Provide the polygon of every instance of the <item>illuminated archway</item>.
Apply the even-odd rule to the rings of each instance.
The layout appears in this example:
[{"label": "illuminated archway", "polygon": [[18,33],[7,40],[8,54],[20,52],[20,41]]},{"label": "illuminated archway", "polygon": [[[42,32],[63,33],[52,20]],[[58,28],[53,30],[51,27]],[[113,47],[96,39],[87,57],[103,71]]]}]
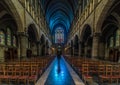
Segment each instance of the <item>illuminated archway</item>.
[{"label": "illuminated archway", "polygon": [[55,43],[59,44],[64,43],[64,39],[65,35],[64,37],[65,32],[64,34],[64,29],[60,27],[58,27],[57,29],[56,27],[55,34]]}]

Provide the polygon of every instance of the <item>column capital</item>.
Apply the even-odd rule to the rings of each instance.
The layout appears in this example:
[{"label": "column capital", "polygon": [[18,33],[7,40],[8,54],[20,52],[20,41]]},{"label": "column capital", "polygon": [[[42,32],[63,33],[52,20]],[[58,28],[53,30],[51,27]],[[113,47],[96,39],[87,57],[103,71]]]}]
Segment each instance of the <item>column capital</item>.
[{"label": "column capital", "polygon": [[17,32],[18,36],[23,36],[28,37],[28,34],[25,32],[18,32],[18,34]]},{"label": "column capital", "polygon": [[100,37],[101,35],[101,33],[95,33],[91,36],[96,37]]}]

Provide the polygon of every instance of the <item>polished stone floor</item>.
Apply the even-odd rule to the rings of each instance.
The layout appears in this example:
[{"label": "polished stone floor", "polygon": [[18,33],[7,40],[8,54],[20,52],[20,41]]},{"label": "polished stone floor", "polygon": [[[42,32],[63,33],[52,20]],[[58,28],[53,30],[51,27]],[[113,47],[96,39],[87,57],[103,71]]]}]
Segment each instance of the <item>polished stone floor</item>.
[{"label": "polished stone floor", "polygon": [[55,58],[51,65],[49,67],[46,71],[41,77],[36,84],[37,85],[84,85],[84,84],[80,78],[79,77],[69,65],[64,59],[62,56],[60,59]]},{"label": "polished stone floor", "polygon": [[75,85],[75,84],[66,66],[64,61],[62,60],[64,59],[56,59],[53,66],[47,79],[45,83],[45,85]]}]

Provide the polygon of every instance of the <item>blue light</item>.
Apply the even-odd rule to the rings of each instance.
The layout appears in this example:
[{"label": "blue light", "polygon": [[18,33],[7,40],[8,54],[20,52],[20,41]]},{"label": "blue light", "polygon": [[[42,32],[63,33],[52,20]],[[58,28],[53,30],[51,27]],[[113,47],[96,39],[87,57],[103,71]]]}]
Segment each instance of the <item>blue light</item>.
[{"label": "blue light", "polygon": [[64,27],[64,31],[65,29],[66,33],[65,37],[67,37],[68,31],[69,33],[70,26],[74,17],[74,16],[76,12],[76,10],[78,6],[78,0],[40,0],[40,1],[42,5],[43,11],[44,9],[46,19],[48,24],[51,31],[51,34],[54,35],[53,33],[55,33],[54,30],[56,29],[56,25],[62,24]]},{"label": "blue light", "polygon": [[52,67],[49,75],[45,83],[45,85],[75,85],[73,80],[72,77],[71,77],[69,72],[67,68],[63,59],[61,58],[62,59],[58,59],[56,58],[54,63]]},{"label": "blue light", "polygon": [[[58,60],[56,63],[55,61],[55,65],[53,69],[54,71],[53,75],[54,81],[55,82],[60,84],[64,83],[65,82],[67,74],[65,74],[66,70],[66,68],[62,65],[64,64],[60,64],[64,62],[60,61],[58,64]],[[58,65],[59,63],[60,67]],[[57,71],[61,70],[60,71],[60,72]],[[61,83],[61,81],[62,81],[62,82]],[[64,81],[64,82],[63,82],[63,81]]]}]

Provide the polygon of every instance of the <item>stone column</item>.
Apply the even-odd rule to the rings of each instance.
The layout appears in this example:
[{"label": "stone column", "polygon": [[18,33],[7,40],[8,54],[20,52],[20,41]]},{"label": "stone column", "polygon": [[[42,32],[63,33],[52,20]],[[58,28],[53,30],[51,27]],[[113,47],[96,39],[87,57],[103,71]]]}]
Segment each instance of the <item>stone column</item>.
[{"label": "stone column", "polygon": [[[45,45],[43,44],[41,44],[40,49],[41,47],[40,51],[41,49],[41,55],[44,56],[45,56]],[[44,47],[44,51],[43,49]]]},{"label": "stone column", "polygon": [[47,52],[50,57],[50,47],[48,47],[48,52]]},{"label": "stone column", "polygon": [[47,57],[49,48],[49,43],[46,43],[45,48],[45,54]]},{"label": "stone column", "polygon": [[37,54],[39,57],[40,54],[40,50],[39,52],[40,48],[40,44],[38,42],[37,45]]},{"label": "stone column", "polygon": [[73,56],[73,47],[71,45],[70,55]]},{"label": "stone column", "polygon": [[49,50],[48,46],[45,46],[45,56],[48,55],[48,48]]},{"label": "stone column", "polygon": [[118,31],[119,29],[118,33],[119,31],[119,38],[118,43],[119,41],[119,52],[118,56],[119,54],[118,63],[120,63],[120,27],[119,27]]},{"label": "stone column", "polygon": [[84,57],[87,57],[87,48],[88,50],[87,44],[85,44],[84,51]]},{"label": "stone column", "polygon": [[100,33],[96,33],[93,35],[93,39],[92,52],[92,59],[96,59],[99,55],[98,56],[99,49],[98,51],[99,45],[99,39]]},{"label": "stone column", "polygon": [[47,49],[46,46],[47,48],[46,43],[44,49],[45,49],[44,56],[46,56]]},{"label": "stone column", "polygon": [[70,47],[70,56],[72,56],[72,47]]},{"label": "stone column", "polygon": [[39,54],[41,57],[42,53],[42,45],[40,43],[39,50]]},{"label": "stone column", "polygon": [[72,56],[71,55],[71,47],[69,47],[68,51],[69,49],[68,55]]},{"label": "stone column", "polygon": [[19,44],[18,55],[20,59],[23,58],[27,58],[26,53],[28,46],[28,35],[27,34],[23,32],[19,32],[18,35],[19,39],[18,37],[19,41],[18,40]]},{"label": "stone column", "polygon": [[78,50],[79,54],[78,54],[80,58],[81,56],[81,43],[79,43],[79,52]]},{"label": "stone column", "polygon": [[37,53],[37,48],[36,43],[33,43],[32,49],[33,55],[35,55],[36,57]]},{"label": "stone column", "polygon": [[4,62],[5,60],[5,53],[4,55],[5,50],[6,50],[8,49],[4,46],[0,46],[0,62]]},{"label": "stone column", "polygon": [[73,51],[73,55],[71,56],[74,56],[74,46],[72,47]]},{"label": "stone column", "polygon": [[120,63],[120,51],[119,54],[119,58],[118,63]]},{"label": "stone column", "polygon": [[50,54],[49,53],[49,45],[47,45],[46,48],[46,55]]},{"label": "stone column", "polygon": [[104,59],[105,57],[105,43],[104,42],[100,42],[99,45],[99,59]]}]

